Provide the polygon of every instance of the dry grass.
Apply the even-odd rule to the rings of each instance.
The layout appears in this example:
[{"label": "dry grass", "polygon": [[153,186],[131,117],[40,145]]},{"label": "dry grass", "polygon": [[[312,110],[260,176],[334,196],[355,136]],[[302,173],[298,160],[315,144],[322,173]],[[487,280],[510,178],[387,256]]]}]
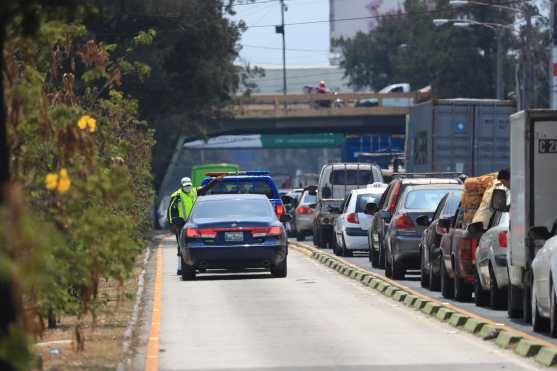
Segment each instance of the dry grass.
[{"label": "dry grass", "polygon": [[[99,310],[95,328],[90,316],[83,321],[83,334],[85,338],[85,350],[81,352],[76,352],[73,340],[74,329],[77,319],[71,316],[65,316],[61,318],[57,329],[47,330],[42,338],[37,340],[36,353],[42,358],[43,370],[114,370],[123,357],[122,346],[124,339],[124,334],[131,316],[135,302],[135,295],[137,288],[137,278],[143,268],[143,256],[137,258],[135,269],[131,277],[122,286],[117,282],[103,282],[100,292],[101,295],[108,295],[108,303],[103,309]],[[60,350],[58,355],[51,354],[54,349]]]}]

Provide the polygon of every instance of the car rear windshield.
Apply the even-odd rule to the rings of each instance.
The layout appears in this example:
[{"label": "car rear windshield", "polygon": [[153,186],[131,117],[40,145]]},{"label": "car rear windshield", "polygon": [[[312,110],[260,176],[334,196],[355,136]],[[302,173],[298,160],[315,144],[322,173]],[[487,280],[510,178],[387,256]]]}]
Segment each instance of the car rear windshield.
[{"label": "car rear windshield", "polygon": [[240,220],[253,217],[260,218],[271,217],[274,215],[274,211],[269,201],[264,199],[228,199],[224,200],[215,200],[201,201],[196,204],[192,211],[192,219],[210,218],[227,219],[236,218]]},{"label": "car rear windshield", "polygon": [[207,192],[208,195],[223,194],[260,194],[265,195],[269,198],[274,198],[274,194],[272,186],[267,181],[263,180],[238,181],[234,180],[228,180],[224,180],[219,182],[214,186]]},{"label": "car rear windshield", "polygon": [[317,202],[317,195],[315,194],[309,194],[309,193],[304,196],[303,203],[308,204],[312,204]]},{"label": "car rear windshield", "polygon": [[368,203],[377,202],[377,201],[374,196],[375,195],[367,194],[361,194],[357,196],[356,205],[356,212],[360,212],[358,213],[364,212],[365,208]]},{"label": "car rear windshield", "polygon": [[371,184],[374,182],[373,175],[371,169],[363,169],[359,170],[355,169],[340,169],[338,170],[333,170],[331,173],[330,182],[334,185],[362,185]]},{"label": "car rear windshield", "polygon": [[447,193],[451,191],[450,189],[423,189],[419,190],[413,190],[409,192],[406,198],[405,203],[405,209],[414,209],[429,210],[434,211],[437,207],[440,201]]}]

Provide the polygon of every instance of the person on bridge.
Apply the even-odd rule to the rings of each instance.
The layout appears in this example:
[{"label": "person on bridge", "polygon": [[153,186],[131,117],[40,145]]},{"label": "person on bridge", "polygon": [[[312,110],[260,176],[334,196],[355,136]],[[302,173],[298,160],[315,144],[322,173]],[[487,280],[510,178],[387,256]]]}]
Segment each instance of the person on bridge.
[{"label": "person on bridge", "polygon": [[180,233],[197,199],[198,195],[203,195],[218,182],[224,177],[220,176],[213,179],[206,185],[198,188],[194,188],[191,179],[188,177],[183,177],[180,182],[181,186],[171,195],[167,213],[167,218],[172,230],[176,237],[178,262],[177,275],[181,274]]}]

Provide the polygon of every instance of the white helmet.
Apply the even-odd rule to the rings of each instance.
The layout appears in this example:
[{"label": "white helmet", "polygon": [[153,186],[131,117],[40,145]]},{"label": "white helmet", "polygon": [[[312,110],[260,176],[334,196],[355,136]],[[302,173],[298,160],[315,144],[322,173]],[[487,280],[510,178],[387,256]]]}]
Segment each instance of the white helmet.
[{"label": "white helmet", "polygon": [[190,187],[192,184],[192,182],[190,178],[188,177],[183,177],[180,182],[182,183],[180,184],[184,187],[189,185]]}]

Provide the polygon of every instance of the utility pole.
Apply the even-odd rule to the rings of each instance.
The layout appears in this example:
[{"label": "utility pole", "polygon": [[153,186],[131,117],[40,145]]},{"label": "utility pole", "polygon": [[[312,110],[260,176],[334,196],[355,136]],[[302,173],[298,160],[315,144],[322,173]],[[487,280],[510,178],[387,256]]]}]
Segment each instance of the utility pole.
[{"label": "utility pole", "polygon": [[281,25],[275,27],[276,33],[282,34],[282,50],[283,72],[283,84],[284,110],[287,111],[287,102],[286,98],[287,94],[287,87],[286,64],[286,54],[285,31],[285,11],[287,11],[287,8],[284,2],[284,0],[280,0],[281,10]]}]

